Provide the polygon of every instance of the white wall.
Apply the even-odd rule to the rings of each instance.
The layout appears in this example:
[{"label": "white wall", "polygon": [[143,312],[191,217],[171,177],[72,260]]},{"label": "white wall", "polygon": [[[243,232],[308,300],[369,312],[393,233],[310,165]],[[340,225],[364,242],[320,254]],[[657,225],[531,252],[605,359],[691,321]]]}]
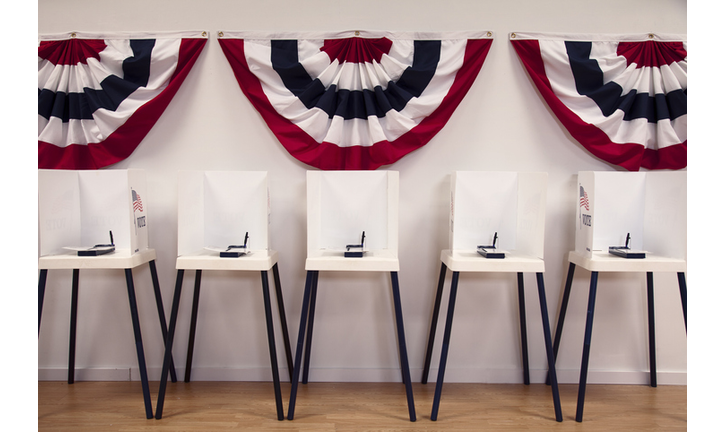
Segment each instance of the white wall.
[{"label": "white wall", "polygon": [[[507,39],[512,31],[540,31],[570,33],[688,33],[685,0],[630,0],[484,1],[350,1],[130,0],[38,0],[38,30],[40,34],[70,31],[137,31],[206,30],[212,33],[206,47],[170,106],[133,154],[109,169],[141,168],[147,170],[150,245],[154,248],[168,316],[175,281],[177,170],[268,170],[272,207],[271,246],[280,251],[280,270],[292,342],[295,347],[305,276],[306,233],[305,166],[285,151],[240,90],[214,36],[218,30],[381,30],[424,31],[493,30],[496,39],[478,78],[446,126],[430,143],[386,168],[400,171],[400,283],[412,380],[419,381],[440,263],[439,251],[447,246],[447,220],[450,174],[455,170],[545,171],[549,173],[546,240],[546,289],[551,320],[555,320],[567,268],[566,253],[573,248],[577,171],[619,169],[593,157],[571,138],[539,96]],[[400,381],[388,275],[380,274],[320,274],[311,381]],[[270,375],[259,274],[204,273],[196,346],[193,380],[269,380]],[[446,381],[522,382],[515,276],[462,274]],[[589,383],[648,383],[645,275],[604,274],[600,277],[589,373]],[[81,271],[76,377],[81,380],[139,379],[123,272]],[[675,273],[655,274],[659,383],[686,384],[687,346]],[[71,271],[49,271],[42,328],[38,343],[39,379],[66,379]],[[589,273],[581,269],[576,275],[557,366],[560,382],[577,382],[581,358]],[[163,350],[149,273],[146,265],[134,272],[150,379],[159,380]],[[526,276],[526,298],[532,382],[543,382],[546,366],[535,278]],[[184,366],[194,277],[187,271],[174,353],[178,369]],[[437,371],[442,330],[439,326],[431,378]],[[281,333],[276,320],[278,356],[284,365]]]}]

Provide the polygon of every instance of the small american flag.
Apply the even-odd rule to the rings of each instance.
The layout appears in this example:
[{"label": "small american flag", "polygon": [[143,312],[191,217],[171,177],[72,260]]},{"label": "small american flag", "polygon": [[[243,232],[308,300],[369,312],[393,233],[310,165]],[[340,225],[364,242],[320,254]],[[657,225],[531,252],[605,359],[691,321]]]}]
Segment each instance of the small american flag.
[{"label": "small american flag", "polygon": [[143,212],[143,207],[141,198],[139,194],[134,190],[132,190],[133,206],[134,213],[136,211]]},{"label": "small american flag", "polygon": [[587,194],[584,189],[583,186],[580,186],[580,207],[584,207],[587,211],[590,211],[588,198]]}]

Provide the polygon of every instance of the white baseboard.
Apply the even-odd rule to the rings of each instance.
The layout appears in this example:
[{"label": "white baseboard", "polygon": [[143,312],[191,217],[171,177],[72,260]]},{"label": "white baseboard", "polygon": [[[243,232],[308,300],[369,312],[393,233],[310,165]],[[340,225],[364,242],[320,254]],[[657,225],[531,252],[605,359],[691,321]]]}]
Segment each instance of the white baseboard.
[{"label": "white baseboard", "polygon": [[[378,369],[311,368],[309,377],[311,382],[401,382],[401,372],[398,368]],[[473,369],[447,368],[445,375],[445,383],[470,383],[514,384],[523,382],[522,369]],[[201,367],[192,369],[191,381],[272,381],[271,370],[267,368],[237,368]],[[140,381],[140,375],[137,368],[76,368],[75,381]],[[615,371],[589,370],[587,384],[629,384],[642,385],[649,384],[649,371]],[[687,373],[675,371],[657,371],[657,380],[659,385],[687,385]],[[67,381],[67,368],[38,368],[38,381]],[[578,384],[580,370],[557,370],[559,384]],[[530,370],[530,383],[545,383],[547,370]],[[157,382],[160,378],[161,368],[148,368],[149,380]],[[422,368],[415,368],[410,370],[413,384],[421,381]],[[437,378],[438,369],[431,369],[428,378],[428,383],[434,383]],[[280,380],[289,382],[289,376],[287,368],[280,368]],[[177,368],[177,378],[183,380],[184,368]]]},{"label": "white baseboard", "polygon": [[[74,375],[75,381],[132,381],[131,369],[127,368],[76,368]],[[67,368],[38,368],[38,381],[66,381],[68,378],[68,372]],[[138,379],[140,382],[140,374]]]},{"label": "white baseboard", "polygon": [[[587,384],[623,384],[646,385],[650,384],[650,375],[649,371],[601,371],[589,370],[587,380]],[[687,372],[671,371],[662,371],[658,370],[656,376],[658,385],[687,385]],[[557,377],[560,384],[578,384],[580,377],[580,370],[557,370]]]},{"label": "white baseboard", "polygon": [[[444,379],[446,383],[487,383],[496,384],[523,383],[523,374],[522,369],[455,369],[447,368]],[[623,371],[589,370],[587,378],[587,384],[621,384],[648,385],[650,381],[649,371]],[[658,370],[657,375],[657,384],[664,385],[687,385],[687,372],[664,371]],[[572,370],[556,370],[559,384],[578,384],[580,377],[580,369]],[[530,369],[530,383],[544,383],[547,376],[548,370]],[[438,369],[431,369],[428,378],[428,382],[436,382]],[[417,371],[411,371],[413,382],[421,380],[422,368]]]}]

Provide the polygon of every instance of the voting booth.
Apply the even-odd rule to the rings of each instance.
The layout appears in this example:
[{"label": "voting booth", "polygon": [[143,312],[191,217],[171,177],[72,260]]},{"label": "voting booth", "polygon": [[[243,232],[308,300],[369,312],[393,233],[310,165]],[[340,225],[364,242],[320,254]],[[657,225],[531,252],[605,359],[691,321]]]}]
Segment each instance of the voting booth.
[{"label": "voting booth", "polygon": [[561,341],[574,274],[577,266],[590,271],[590,283],[577,406],[576,421],[582,421],[598,281],[600,272],[633,272],[646,274],[650,380],[651,387],[657,387],[654,303],[654,272],[676,273],[679,286],[685,329],[687,312],[686,265],[687,173],[683,171],[631,172],[586,172],[579,172],[576,190],[575,249],[568,254],[569,267],[555,332],[554,351],[557,355]]},{"label": "voting booth", "polygon": [[[394,171],[307,171],[307,251],[306,270],[346,270],[399,271],[398,251],[399,174]],[[363,247],[363,259],[350,259],[345,257],[346,246],[360,244],[363,231],[365,235]]]},{"label": "voting booth", "polygon": [[437,421],[448,353],[460,272],[491,273],[495,272],[516,273],[517,279],[524,384],[530,384],[529,371],[523,273],[535,273],[538,290],[547,358],[550,366],[550,378],[555,417],[558,422],[563,420],[554,363],[543,276],[545,270],[544,255],[545,216],[547,181],[547,173],[485,172],[457,171],[451,175],[449,227],[449,248],[440,252],[441,266],[422,375],[422,383],[427,384],[447,269],[452,270],[452,280],[431,419]]},{"label": "voting booth", "polygon": [[547,173],[490,172],[458,171],[451,175],[449,230],[449,248],[454,251],[476,250],[477,246],[491,244],[497,232],[497,247],[502,250],[513,251],[521,255],[528,255],[540,258],[544,257],[545,213]]},{"label": "voting booth", "polygon": [[630,237],[630,248],[644,251],[653,256],[686,259],[687,175],[686,171],[676,172],[597,172],[587,171],[578,173],[578,191],[575,252],[590,259],[594,254],[607,253],[610,246],[624,245],[628,234]]},{"label": "voting booth", "polygon": [[270,200],[267,171],[180,171],[178,175],[178,256],[176,260],[177,275],[170,321],[156,411],[156,419],[162,418],[167,384],[166,371],[172,368],[171,355],[185,270],[194,270],[195,279],[184,381],[189,383],[191,379],[197,320],[199,316],[199,301],[201,290],[202,271],[260,272],[261,281],[277,417],[278,421],[284,419],[275,339],[273,325],[268,271],[272,271],[289,372],[293,369],[290,344],[278,266],[278,252],[269,248]]},{"label": "voting booth", "polygon": [[[75,353],[80,270],[89,271],[100,269],[121,269],[125,271],[125,275],[147,419],[153,417],[147,373],[132,272],[138,265],[149,264],[162,334],[165,339],[167,332],[166,322],[155,263],[156,253],[148,244],[148,205],[145,171],[131,170],[68,171],[62,170],[38,170],[40,255],[39,260],[39,298],[38,331],[40,336],[43,305],[48,270],[72,269],[71,313],[68,370],[68,384],[75,382]],[[175,372],[170,371],[172,381],[176,381]]]},{"label": "voting booth", "polygon": [[[416,419],[405,337],[398,277],[399,266],[398,243],[399,172],[379,170],[375,171],[307,171],[307,258],[305,262],[306,277],[288,413],[288,419],[293,420],[299,380],[306,384],[308,380],[319,271],[360,271],[389,272],[394,306],[402,379],[405,386],[410,422]],[[301,355],[306,344],[303,360]]]},{"label": "voting booth", "polygon": [[225,248],[231,245],[243,245],[248,232],[247,246],[249,250],[265,251],[269,249],[269,231],[270,213],[268,179],[267,173],[262,171],[181,171],[178,175],[178,256],[200,253],[204,248]]},{"label": "voting booth", "polygon": [[132,254],[148,249],[148,210],[145,172],[141,170],[123,170],[70,171],[60,170],[38,170],[40,249],[40,256],[63,254],[80,248],[109,243],[111,231],[117,252]]}]

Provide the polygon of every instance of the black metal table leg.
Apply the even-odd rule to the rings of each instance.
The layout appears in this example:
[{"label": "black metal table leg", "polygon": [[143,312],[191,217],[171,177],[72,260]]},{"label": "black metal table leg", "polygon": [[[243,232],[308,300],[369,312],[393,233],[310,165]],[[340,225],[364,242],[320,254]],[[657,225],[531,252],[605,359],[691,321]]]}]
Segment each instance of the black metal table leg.
[{"label": "black metal table leg", "polygon": [[[557,359],[557,354],[559,349],[564,322],[571,291],[572,283],[576,265],[570,262],[560,309],[558,317],[553,346],[554,360]],[[550,384],[550,378],[549,375],[546,379],[546,384]]]},{"label": "black metal table leg", "polygon": [[305,287],[302,306],[295,358],[295,362],[296,366],[293,371],[291,383],[291,391],[289,401],[289,405],[287,417],[288,420],[293,420],[300,372],[301,367],[299,367],[302,357],[308,313],[310,292],[315,271],[307,271]]},{"label": "black metal table leg", "polygon": [[184,382],[190,382],[190,378],[193,356],[196,328],[197,322],[201,280],[202,270],[196,269],[195,280],[192,308],[192,313],[190,325],[187,352],[187,356]]},{"label": "black metal table leg", "polygon": [[293,371],[293,361],[286,316],[281,285],[279,272],[277,263],[276,262],[272,268],[273,272],[278,310],[280,318],[282,333],[284,339],[284,343],[286,358],[289,374],[290,382]]},{"label": "black metal table leg", "polygon": [[397,331],[400,355],[400,359],[403,383],[405,384],[408,407],[410,422],[416,421],[416,416],[411,381],[404,329],[404,322],[402,313],[401,300],[399,286],[398,276],[397,272],[391,272],[391,279]]},{"label": "black metal table leg", "polygon": [[[165,343],[167,336],[167,328],[165,314],[163,304],[157,272],[155,260],[150,260],[149,264],[154,292],[161,329],[164,342]],[[170,371],[172,383],[178,381],[172,356]]]},{"label": "black metal table leg", "polygon": [[440,400],[446,365],[449,347],[454,310],[456,298],[458,281],[459,277],[459,272],[453,272],[451,288],[446,321],[441,352],[441,356],[440,361],[437,380],[432,409],[431,418],[432,422],[437,420]]},{"label": "black metal table leg", "polygon": [[72,278],[71,306],[70,319],[69,349],[68,380],[68,384],[74,384],[74,379],[75,362],[76,342],[77,316],[78,304],[79,276],[79,269],[73,269]]},{"label": "black metal table leg", "polygon": [[580,375],[578,396],[576,418],[576,422],[582,422],[588,367],[590,351],[595,304],[596,292],[598,276],[598,272],[594,271],[591,276],[587,315],[581,368]]},{"label": "black metal table leg", "polygon": [[519,311],[520,322],[521,340],[522,354],[524,378],[524,385],[530,385],[529,360],[528,352],[527,333],[526,315],[525,306],[524,281],[523,273],[519,272],[517,274],[518,289]]},{"label": "black metal table leg", "polygon": [[427,345],[425,358],[421,381],[422,384],[427,384],[430,367],[433,348],[441,301],[447,267],[444,263],[441,263],[441,267],[435,301],[432,314],[430,329]]},{"label": "black metal table leg", "polygon": [[314,322],[316,307],[316,302],[318,282],[318,272],[313,275],[309,308],[309,312],[307,324],[306,346],[305,347],[304,359],[302,364],[303,370],[302,381],[303,385],[308,383],[312,340]]},{"label": "black metal table leg", "polygon": [[543,277],[543,273],[536,273],[540,305],[546,351],[549,368],[549,376],[551,383],[556,421],[562,422],[562,412],[556,372],[555,367],[555,358],[551,341],[551,337],[548,310]]},{"label": "black metal table leg", "polygon": [[678,272],[677,275],[679,284],[683,315],[684,316],[685,330],[687,327],[687,291],[685,274],[682,272]]},{"label": "black metal table leg", "polygon": [[284,414],[282,402],[280,382],[276,349],[273,325],[273,321],[267,271],[262,271],[261,274],[263,295],[267,329],[268,341],[272,371],[273,382],[276,404],[278,420],[284,420]]},{"label": "black metal table leg", "polygon": [[172,349],[179,307],[183,281],[184,270],[179,268],[177,275],[168,330],[165,342],[165,351],[157,402],[156,415],[156,419],[161,419],[162,415],[168,376],[168,372],[172,361]]},{"label": "black metal table leg", "polygon": [[47,279],[47,269],[41,269],[40,271],[38,287],[38,303],[39,301],[38,310],[38,336],[40,332],[41,321],[43,306],[45,290]]},{"label": "black metal table leg", "polygon": [[147,419],[153,418],[153,413],[152,409],[148,379],[140,326],[134,286],[131,269],[125,269],[127,286],[135,339],[136,343],[136,347],[143,392]]},{"label": "black metal table leg", "polygon": [[647,292],[648,314],[649,346],[650,379],[650,387],[657,387],[656,358],[655,328],[654,289],[653,272],[647,272]]}]

